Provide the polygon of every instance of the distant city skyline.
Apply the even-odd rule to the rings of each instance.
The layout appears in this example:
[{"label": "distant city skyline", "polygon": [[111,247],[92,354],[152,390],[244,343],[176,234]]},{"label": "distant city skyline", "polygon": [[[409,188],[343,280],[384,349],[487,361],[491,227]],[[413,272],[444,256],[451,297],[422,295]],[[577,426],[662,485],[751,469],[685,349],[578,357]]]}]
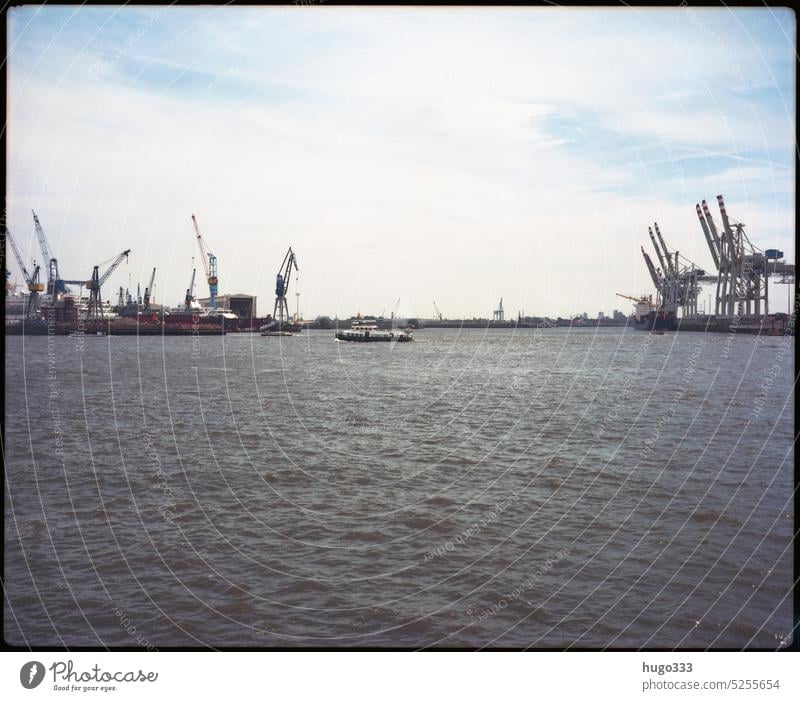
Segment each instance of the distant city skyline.
[{"label": "distant city skyline", "polygon": [[[435,306],[448,318],[490,317],[502,297],[507,320],[517,315],[567,317],[580,310],[631,311],[615,294],[655,294],[639,248],[649,249],[648,227],[657,220],[670,247],[710,271],[713,267],[695,213],[695,203],[723,193],[731,216],[743,222],[754,245],[782,250],[795,261],[795,17],[785,8],[578,9],[574,8],[135,7],[45,6],[12,7],[8,15],[7,225],[29,258],[40,260],[30,210],[36,210],[66,279],[88,277],[93,266],[130,247],[132,256],[112,275],[102,296],[115,300],[118,288],[144,286],[156,266],[155,298],[162,304],[179,304],[197,267],[196,297],[208,296],[191,222],[192,213],[219,262],[220,292],[258,295],[260,312],[271,311],[276,272],[290,244],[298,256],[300,309],[307,318],[396,311],[399,316],[433,318]],[[771,311],[787,311],[787,286],[770,285]],[[712,288],[707,285],[700,294],[701,307]],[[11,278],[22,281],[15,262]]]}]

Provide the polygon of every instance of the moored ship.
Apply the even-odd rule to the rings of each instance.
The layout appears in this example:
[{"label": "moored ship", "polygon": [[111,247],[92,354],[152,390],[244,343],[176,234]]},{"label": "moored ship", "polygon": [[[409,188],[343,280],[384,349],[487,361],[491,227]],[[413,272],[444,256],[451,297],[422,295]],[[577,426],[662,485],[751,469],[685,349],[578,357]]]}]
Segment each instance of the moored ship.
[{"label": "moored ship", "polygon": [[635,307],[634,312],[631,318],[633,327],[638,330],[662,332],[660,331],[671,331],[677,329],[677,319],[675,313],[659,307],[657,304],[653,303],[652,295],[642,295],[635,297],[624,295],[618,293],[618,296],[629,299],[635,303]]}]

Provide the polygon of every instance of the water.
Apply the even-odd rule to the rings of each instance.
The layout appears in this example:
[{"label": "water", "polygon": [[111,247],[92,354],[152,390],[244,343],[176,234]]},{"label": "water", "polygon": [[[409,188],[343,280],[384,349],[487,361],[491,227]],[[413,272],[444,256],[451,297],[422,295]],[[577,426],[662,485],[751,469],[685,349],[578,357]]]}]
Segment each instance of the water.
[{"label": "water", "polygon": [[687,333],[657,336],[629,330],[422,330],[411,345],[335,343],[329,331],[289,338],[231,335],[223,338],[6,338],[6,640],[17,645],[167,646],[249,646],[780,647],[790,640],[793,513],[793,339]]}]

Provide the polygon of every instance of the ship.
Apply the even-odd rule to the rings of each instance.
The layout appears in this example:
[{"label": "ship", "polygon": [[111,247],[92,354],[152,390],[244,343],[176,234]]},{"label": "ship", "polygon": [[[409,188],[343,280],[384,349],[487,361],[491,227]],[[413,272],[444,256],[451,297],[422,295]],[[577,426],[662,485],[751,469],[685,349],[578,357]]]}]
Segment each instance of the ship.
[{"label": "ship", "polygon": [[635,309],[631,319],[633,327],[638,330],[661,332],[666,331],[672,331],[678,329],[678,321],[675,313],[657,305],[652,300],[652,295],[641,295],[637,297],[619,294],[617,295],[632,300],[635,304]]},{"label": "ship", "polygon": [[145,310],[132,314],[115,314],[108,305],[103,304],[101,316],[88,317],[84,300],[68,295],[62,295],[55,299],[47,296],[42,300],[41,314],[34,318],[6,319],[5,334],[34,335],[66,335],[76,333],[90,335],[135,335],[144,336],[167,335],[219,335],[239,330],[238,316],[226,310],[210,310],[197,308],[166,310]]},{"label": "ship", "polygon": [[359,342],[409,342],[413,340],[413,334],[408,330],[387,330],[381,329],[373,320],[360,320],[352,322],[350,329],[337,331],[335,335],[336,339],[340,341]]},{"label": "ship", "polygon": [[302,331],[302,325],[291,320],[286,320],[282,321],[268,315],[264,324],[258,327],[258,331],[260,331],[262,336],[268,335],[271,336],[278,336],[291,335]]},{"label": "ship", "polygon": [[663,309],[656,309],[648,312],[642,316],[635,316],[633,325],[635,329],[656,332],[672,331],[677,330],[677,319],[674,312],[670,312]]}]

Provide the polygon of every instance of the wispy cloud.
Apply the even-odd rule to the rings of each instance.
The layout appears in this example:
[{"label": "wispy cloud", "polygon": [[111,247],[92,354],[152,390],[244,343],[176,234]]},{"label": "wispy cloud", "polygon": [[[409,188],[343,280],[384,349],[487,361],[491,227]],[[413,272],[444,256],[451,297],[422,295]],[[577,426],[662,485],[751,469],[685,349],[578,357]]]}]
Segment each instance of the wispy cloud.
[{"label": "wispy cloud", "polygon": [[[724,191],[732,212],[748,223],[751,235],[794,253],[794,23],[788,10],[679,10],[276,8],[133,8],[43,8],[12,9],[9,32],[9,170],[19,183],[9,202],[9,224],[22,236],[31,231],[30,207],[38,210],[67,272],[81,263],[76,251],[87,241],[101,260],[128,246],[134,250],[128,271],[136,281],[159,266],[157,295],[169,303],[181,299],[195,254],[189,215],[195,211],[220,262],[222,288],[270,297],[275,269],[289,243],[300,255],[302,306],[307,313],[378,312],[401,297],[424,316],[434,298],[446,314],[488,314],[501,295],[510,309],[553,314],[618,307],[615,291],[635,292],[649,286],[638,248],[652,219],[659,218],[674,244],[708,265],[693,203]],[[710,31],[736,44],[735,66],[723,47],[708,38]]]}]

